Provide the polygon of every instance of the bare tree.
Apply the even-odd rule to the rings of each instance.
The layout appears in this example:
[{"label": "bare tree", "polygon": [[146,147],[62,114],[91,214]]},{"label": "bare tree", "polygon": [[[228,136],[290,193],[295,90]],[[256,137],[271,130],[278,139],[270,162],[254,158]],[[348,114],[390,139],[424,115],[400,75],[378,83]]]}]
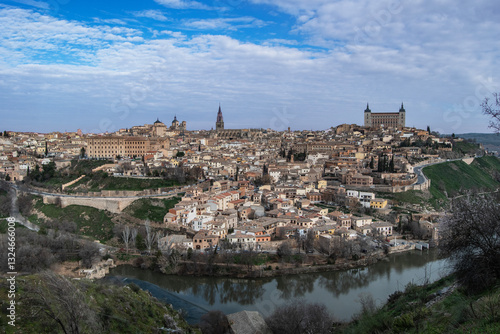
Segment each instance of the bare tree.
[{"label": "bare tree", "polygon": [[[158,232],[156,233],[157,249],[161,251],[161,241],[164,237],[162,232]],[[167,235],[168,237],[168,234]]]},{"label": "bare tree", "polygon": [[122,239],[125,245],[127,253],[129,252],[129,245],[131,238],[131,230],[129,226],[127,224],[124,228],[124,229],[122,232]]},{"label": "bare tree", "polygon": [[99,248],[95,243],[89,242],[83,242],[81,246],[78,254],[81,259],[82,265],[87,268],[93,267],[92,266],[92,264],[98,260],[100,258],[99,253]]},{"label": "bare tree", "polygon": [[292,249],[291,244],[289,240],[282,242],[280,246],[277,249],[277,255],[284,261],[286,261],[292,254]]},{"label": "bare tree", "polygon": [[456,200],[453,204],[453,214],[445,219],[441,225],[439,247],[444,254],[449,256],[458,279],[468,291],[473,292],[488,288],[500,278],[500,202],[490,197],[474,196],[469,196]]},{"label": "bare tree", "polygon": [[489,98],[485,98],[484,102],[481,104],[482,110],[484,114],[491,117],[492,118],[489,123],[489,127],[493,129],[498,133],[500,132],[500,95],[497,93],[493,93],[494,99],[494,105],[490,104],[489,102]]},{"label": "bare tree", "polygon": [[146,248],[149,254],[151,254],[151,250],[153,245],[155,242],[157,235],[156,233],[155,233],[151,230],[150,221],[146,219],[145,226],[146,235],[144,240]]},{"label": "bare tree", "polygon": [[294,300],[285,305],[279,306],[275,310],[266,320],[266,322],[273,333],[278,334],[323,334],[330,333],[334,320],[324,304],[312,303],[308,303],[302,300]]},{"label": "bare tree", "polygon": [[58,327],[65,333],[81,333],[100,332],[102,329],[99,324],[95,311],[89,306],[84,295],[79,288],[67,279],[54,273],[48,271],[40,274],[40,280],[34,284],[25,285],[25,304],[30,306],[29,311],[29,317],[37,319],[43,318],[53,323],[54,327]]},{"label": "bare tree", "polygon": [[311,228],[310,230],[308,230],[305,240],[304,247],[306,251],[310,251],[314,250],[314,245],[315,237],[314,233]]},{"label": "bare tree", "polygon": [[134,228],[132,229],[131,230],[131,234],[130,241],[132,245],[135,245],[136,244],[136,240],[138,232],[139,231],[135,228]]}]

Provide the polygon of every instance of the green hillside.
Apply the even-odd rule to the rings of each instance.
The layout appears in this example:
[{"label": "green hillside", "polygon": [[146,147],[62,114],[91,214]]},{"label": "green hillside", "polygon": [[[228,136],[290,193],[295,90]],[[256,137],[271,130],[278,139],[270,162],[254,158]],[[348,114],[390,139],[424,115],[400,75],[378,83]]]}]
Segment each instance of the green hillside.
[{"label": "green hillside", "polygon": [[16,307],[16,327],[6,324],[11,319],[7,318],[8,294],[8,283],[4,278],[0,284],[0,302],[1,306],[0,332],[5,333],[162,333],[199,333],[199,331],[187,324],[180,314],[170,306],[163,303],[133,284],[127,285],[120,285],[105,281],[69,280],[53,274],[48,275],[42,273],[30,276],[17,276]]},{"label": "green hillside", "polygon": [[448,276],[432,284],[421,286],[409,284],[404,291],[399,291],[389,296],[387,303],[380,308],[372,307],[367,297],[362,305],[363,312],[346,326],[339,328],[337,332],[348,334],[353,333],[385,333],[389,334],[400,333],[500,333],[500,290],[498,286],[479,295],[471,295],[462,289],[457,288],[452,276]]},{"label": "green hillside", "polygon": [[[47,228],[56,228],[62,224],[68,225],[69,231],[81,235],[87,236],[100,241],[104,242],[113,237],[113,224],[111,220],[113,216],[111,213],[91,207],[76,205],[71,205],[64,208],[51,204],[43,204],[41,197],[35,197],[35,209],[43,213],[53,223],[38,219],[36,213],[29,218],[44,227]],[[70,223],[76,224],[72,227]]]},{"label": "green hillside", "polygon": [[485,157],[475,159],[473,163],[469,165],[462,161],[455,161],[429,166],[423,169],[424,174],[431,180],[430,194],[437,200],[444,200],[459,195],[467,190],[494,190],[500,187],[500,159],[490,156],[483,156]]}]

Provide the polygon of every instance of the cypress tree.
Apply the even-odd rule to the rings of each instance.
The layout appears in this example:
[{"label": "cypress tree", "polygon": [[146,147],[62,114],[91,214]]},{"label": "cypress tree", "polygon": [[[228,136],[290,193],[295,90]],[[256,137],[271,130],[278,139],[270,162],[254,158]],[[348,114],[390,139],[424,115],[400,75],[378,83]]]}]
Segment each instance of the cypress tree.
[{"label": "cypress tree", "polygon": [[393,155],[390,161],[389,166],[389,172],[394,173],[394,155]]}]

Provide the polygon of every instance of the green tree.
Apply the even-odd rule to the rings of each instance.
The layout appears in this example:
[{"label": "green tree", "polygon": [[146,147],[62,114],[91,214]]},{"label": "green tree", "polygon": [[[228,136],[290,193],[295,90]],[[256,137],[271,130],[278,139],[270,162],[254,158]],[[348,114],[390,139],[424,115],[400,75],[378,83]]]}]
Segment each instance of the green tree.
[{"label": "green tree", "polygon": [[83,146],[80,150],[80,158],[84,158],[86,154],[85,146],[84,148]]},{"label": "green tree", "polygon": [[373,171],[374,167],[374,159],[372,155],[369,166],[371,170],[372,169]]},{"label": "green tree", "polygon": [[391,158],[389,165],[389,171],[390,173],[394,173],[395,169],[394,160],[394,154]]},{"label": "green tree", "polygon": [[49,155],[48,154],[48,144],[46,140],[45,142],[45,156]]},{"label": "green tree", "polygon": [[6,181],[10,181],[11,179],[10,175],[8,174],[6,174],[5,179]]},{"label": "green tree", "polygon": [[136,239],[136,248],[140,251],[144,251],[146,248],[145,241],[144,243],[144,238],[141,234],[137,234]]},{"label": "green tree", "polygon": [[186,154],[182,151],[178,151],[176,155],[176,157],[184,157],[185,155]]}]

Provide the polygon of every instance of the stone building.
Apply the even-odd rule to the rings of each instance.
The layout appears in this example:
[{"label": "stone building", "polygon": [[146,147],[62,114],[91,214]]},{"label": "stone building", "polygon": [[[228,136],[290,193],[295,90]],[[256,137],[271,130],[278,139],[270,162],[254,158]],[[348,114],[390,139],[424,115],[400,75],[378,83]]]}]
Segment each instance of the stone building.
[{"label": "stone building", "polygon": [[234,139],[249,138],[253,138],[262,137],[262,129],[224,129],[224,121],[220,104],[219,106],[216,122],[215,132],[211,133],[213,137],[224,139]]},{"label": "stone building", "polygon": [[87,154],[89,158],[115,158],[116,156],[127,157],[138,157],[146,155],[147,152],[152,151],[156,151],[160,149],[169,149],[169,139],[126,136],[98,136],[96,137],[91,137],[87,138]]},{"label": "stone building", "polygon": [[405,110],[402,102],[399,112],[372,113],[370,109],[368,103],[364,113],[364,123],[365,127],[376,129],[381,128],[394,128],[401,129],[405,127]]}]

